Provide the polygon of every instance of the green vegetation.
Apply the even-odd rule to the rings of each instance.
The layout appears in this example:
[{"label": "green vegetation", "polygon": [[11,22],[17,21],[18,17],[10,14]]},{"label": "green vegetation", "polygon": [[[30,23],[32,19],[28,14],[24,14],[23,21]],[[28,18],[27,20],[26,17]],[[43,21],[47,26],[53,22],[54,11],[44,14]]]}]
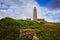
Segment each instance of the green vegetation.
[{"label": "green vegetation", "polygon": [[5,17],[5,18],[0,19],[0,40],[27,40],[29,39],[25,39],[19,38],[19,30],[23,28],[33,29],[37,32],[36,33],[40,40],[60,40],[60,23],[51,23],[44,21],[40,23],[37,22],[32,20],[17,20],[9,17]]}]

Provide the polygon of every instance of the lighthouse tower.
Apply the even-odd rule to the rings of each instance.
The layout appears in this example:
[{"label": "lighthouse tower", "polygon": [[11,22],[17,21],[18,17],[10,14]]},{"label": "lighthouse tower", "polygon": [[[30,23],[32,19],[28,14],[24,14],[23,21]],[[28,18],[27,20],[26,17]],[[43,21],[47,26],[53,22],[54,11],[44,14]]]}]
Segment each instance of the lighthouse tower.
[{"label": "lighthouse tower", "polygon": [[37,21],[37,11],[36,7],[34,7],[33,12],[33,20]]}]

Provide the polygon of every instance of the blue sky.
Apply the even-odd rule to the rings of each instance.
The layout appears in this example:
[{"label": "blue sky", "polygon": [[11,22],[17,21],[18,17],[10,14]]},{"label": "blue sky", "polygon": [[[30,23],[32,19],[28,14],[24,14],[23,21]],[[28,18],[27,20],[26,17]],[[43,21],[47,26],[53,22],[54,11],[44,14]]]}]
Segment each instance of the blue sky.
[{"label": "blue sky", "polygon": [[38,18],[43,18],[48,21],[51,22],[60,22],[60,0],[0,0],[0,18],[7,17],[7,16],[12,17],[18,19],[24,19],[29,18],[33,18],[33,10],[34,6],[36,6],[38,15]]},{"label": "blue sky", "polygon": [[53,0],[34,0],[41,6],[47,6],[48,3],[52,1]]}]

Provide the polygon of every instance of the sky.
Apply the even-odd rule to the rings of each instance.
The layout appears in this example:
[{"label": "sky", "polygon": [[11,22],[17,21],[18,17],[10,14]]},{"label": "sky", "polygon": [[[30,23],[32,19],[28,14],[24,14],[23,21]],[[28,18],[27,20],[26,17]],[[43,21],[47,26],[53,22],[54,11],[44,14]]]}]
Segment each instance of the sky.
[{"label": "sky", "polygon": [[60,22],[60,0],[0,0],[0,18],[9,17],[16,18],[17,19],[21,19],[32,18],[33,20],[33,8],[36,7],[37,9],[38,18],[41,19],[39,18],[44,19],[47,21],[52,22]]}]

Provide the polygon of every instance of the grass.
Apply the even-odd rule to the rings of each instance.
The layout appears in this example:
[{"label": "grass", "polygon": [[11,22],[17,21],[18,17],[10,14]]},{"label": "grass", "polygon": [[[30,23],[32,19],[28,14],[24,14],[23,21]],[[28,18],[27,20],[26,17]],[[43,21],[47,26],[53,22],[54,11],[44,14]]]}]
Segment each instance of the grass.
[{"label": "grass", "polygon": [[5,18],[0,19],[0,40],[28,40],[26,39],[22,39],[24,38],[20,39],[18,35],[20,34],[19,31],[19,30],[24,28],[27,29],[34,29],[36,33],[38,38],[40,39],[38,40],[60,40],[60,23],[55,23],[51,22],[53,23],[49,22],[46,22],[46,21],[39,23],[35,21],[31,20],[17,20],[9,17],[5,17]]}]

